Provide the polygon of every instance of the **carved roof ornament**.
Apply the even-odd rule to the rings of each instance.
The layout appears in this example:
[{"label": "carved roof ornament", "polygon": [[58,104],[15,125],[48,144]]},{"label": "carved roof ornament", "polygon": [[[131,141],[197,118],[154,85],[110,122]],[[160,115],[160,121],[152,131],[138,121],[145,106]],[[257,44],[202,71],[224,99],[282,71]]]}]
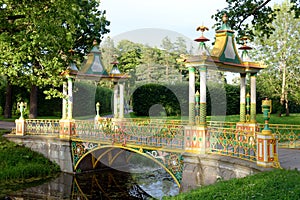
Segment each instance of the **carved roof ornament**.
[{"label": "carved roof ornament", "polygon": [[201,31],[202,33],[200,37],[195,39],[194,41],[199,42],[204,42],[209,41],[209,39],[205,37],[204,36],[204,32],[209,30],[207,27],[202,25],[202,26],[197,27],[196,29],[197,31]]},{"label": "carved roof ornament", "polygon": [[250,39],[246,36],[244,36],[241,38],[239,39],[242,40],[244,44],[243,45],[243,46],[238,49],[242,50],[250,50],[253,48],[247,45],[247,41]]},{"label": "carved roof ornament", "polygon": [[233,31],[232,31],[230,26],[228,24],[228,17],[226,13],[224,13],[224,15],[222,17],[222,23],[221,28],[216,32],[222,32],[226,31],[231,32],[235,32]]},{"label": "carved roof ornament", "polygon": [[243,37],[239,39],[242,40],[244,42],[243,46],[239,47],[240,50],[242,50],[242,52],[241,56],[242,60],[247,62],[251,61],[248,51],[249,50],[250,50],[253,48],[249,46],[248,47],[247,42],[249,38],[247,36],[243,36]]}]

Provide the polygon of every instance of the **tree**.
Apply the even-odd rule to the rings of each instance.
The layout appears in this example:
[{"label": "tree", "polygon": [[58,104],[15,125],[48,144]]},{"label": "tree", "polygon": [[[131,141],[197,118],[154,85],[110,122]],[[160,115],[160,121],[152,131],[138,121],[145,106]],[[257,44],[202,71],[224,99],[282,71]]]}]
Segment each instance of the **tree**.
[{"label": "tree", "polygon": [[282,107],[281,112],[285,110],[287,117],[289,114],[289,100],[292,100],[300,104],[300,92],[299,88],[300,80],[300,62],[299,53],[300,45],[299,41],[300,19],[294,18],[295,14],[294,12],[289,12],[291,4],[286,1],[280,6],[276,5],[275,9],[281,10],[276,13],[277,17],[271,25],[274,27],[274,33],[269,38],[265,37],[261,40],[257,39],[255,42],[258,47],[254,54],[259,56],[256,57],[265,62],[268,66],[268,68],[262,71],[257,80],[258,80],[257,86],[260,93],[271,98],[279,99]]},{"label": "tree", "polygon": [[115,60],[114,55],[117,55],[117,49],[115,47],[113,39],[112,39],[109,37],[103,41],[101,45],[102,61],[105,68],[109,73],[111,69],[112,68],[111,63]]},{"label": "tree", "polygon": [[130,70],[134,70],[138,64],[139,65],[141,62],[140,63],[141,55],[141,51],[142,46],[141,44],[137,44],[127,40],[123,40],[119,42],[117,46],[119,56],[118,61],[119,59],[119,68],[121,72],[125,73],[129,73]]},{"label": "tree", "polygon": [[38,88],[42,88],[46,86],[53,86],[50,90],[45,92],[50,96],[58,95],[57,89],[62,83],[60,73],[65,70],[68,65],[70,55],[69,50],[74,48],[77,52],[77,57],[72,58],[80,62],[83,60],[83,56],[91,46],[94,39],[98,41],[102,40],[102,35],[110,31],[105,27],[110,24],[106,19],[103,12],[98,10],[99,4],[96,0],[84,1],[78,0],[28,1],[23,0],[19,1],[7,0],[3,0],[0,4],[0,16],[2,19],[0,25],[0,47],[1,51],[0,60],[0,67],[1,73],[7,76],[13,85],[25,86],[31,90],[30,103],[30,118],[35,118],[37,115],[37,95]]},{"label": "tree", "polygon": [[[238,30],[238,37],[242,37],[246,35],[253,39],[254,35],[254,31],[261,36],[265,36],[269,37],[273,33],[274,29],[271,25],[274,19],[276,19],[276,14],[279,8],[272,8],[270,4],[271,4],[272,0],[226,0],[228,6],[222,10],[218,10],[216,14],[211,16],[218,22],[214,26],[218,28],[221,24],[220,19],[222,19],[223,14],[226,12],[230,19],[228,22],[230,26],[233,30]],[[290,0],[292,6],[289,8],[288,12],[292,11],[296,12],[294,17],[299,18],[300,12],[300,4],[299,0]]]}]

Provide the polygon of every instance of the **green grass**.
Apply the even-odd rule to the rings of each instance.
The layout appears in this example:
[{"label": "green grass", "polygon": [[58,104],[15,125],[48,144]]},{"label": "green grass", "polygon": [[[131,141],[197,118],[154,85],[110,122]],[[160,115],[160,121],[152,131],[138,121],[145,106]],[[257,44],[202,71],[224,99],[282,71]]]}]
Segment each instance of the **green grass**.
[{"label": "green grass", "polygon": [[182,193],[174,197],[166,197],[162,199],[166,200],[206,200],[219,200],[223,199],[234,200],[254,199],[259,200],[271,200],[286,199],[300,199],[300,172],[295,170],[274,170],[267,172],[259,173],[254,175],[243,178],[224,181],[219,182],[213,185],[205,186],[199,188],[191,191],[187,193]]},{"label": "green grass", "polygon": [[53,163],[38,153],[34,152],[29,149],[22,146],[16,144],[5,139],[2,135],[8,131],[0,130],[0,178],[0,197],[16,189],[23,185],[29,184],[39,180],[47,179],[55,174],[60,171],[59,166]]},{"label": "green grass", "polygon": [[[290,114],[290,116],[284,116],[279,117],[278,114],[271,114],[271,116],[269,122],[271,124],[289,124],[300,125],[300,113],[296,113],[294,114]],[[211,120],[216,121],[223,121],[225,118],[225,121],[232,122],[238,122],[239,120],[239,115],[229,115],[227,116],[212,116],[214,117],[208,116],[207,119],[209,121]],[[256,118],[258,123],[264,123],[263,115],[262,114],[258,114]]]},{"label": "green grass", "polygon": [[[294,114],[290,114],[290,116],[284,116],[279,117],[278,114],[272,114],[270,119],[269,122],[271,124],[289,124],[300,125],[300,113],[292,113]],[[239,122],[240,118],[240,116],[238,115],[228,115],[226,116],[207,116],[207,121],[220,121],[235,122]],[[167,119],[172,120],[188,120],[188,116],[168,116]],[[147,119],[150,117],[146,116],[136,116],[135,113],[130,113],[125,115],[126,118],[142,118]],[[264,123],[263,114],[257,114],[257,122],[262,124]],[[157,117],[158,120],[161,117]]]},{"label": "green grass", "polygon": [[0,121],[14,122],[18,117],[19,119],[19,116],[12,116],[12,118],[7,118],[9,119],[3,117],[5,116],[1,115],[0,115]]}]

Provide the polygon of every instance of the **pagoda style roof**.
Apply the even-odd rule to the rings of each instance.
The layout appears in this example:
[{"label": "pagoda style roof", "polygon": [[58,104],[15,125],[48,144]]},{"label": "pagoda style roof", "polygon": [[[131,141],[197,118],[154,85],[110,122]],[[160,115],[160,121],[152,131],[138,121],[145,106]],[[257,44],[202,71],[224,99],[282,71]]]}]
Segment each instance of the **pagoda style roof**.
[{"label": "pagoda style roof", "polygon": [[93,80],[106,79],[114,81],[114,82],[120,79],[127,79],[128,77],[127,75],[119,73],[111,73],[113,72],[108,73],[103,64],[101,58],[101,53],[99,49],[97,47],[97,43],[98,42],[94,41],[92,50],[90,52],[87,56],[87,59],[83,65],[82,69],[76,74],[78,78],[89,79]]},{"label": "pagoda style roof", "polygon": [[[206,41],[200,41],[200,55],[188,56],[185,60],[186,65],[189,66],[199,67],[204,66],[214,69],[224,71],[235,72],[240,73],[244,73],[248,72],[255,73],[262,69],[267,67],[259,62],[250,61],[249,58],[243,60],[239,55],[236,47],[234,33],[227,24],[227,17],[225,14],[223,17],[223,23],[220,29],[216,31],[216,38],[214,46],[210,53],[205,53],[208,52],[204,43]],[[246,51],[252,48],[243,48],[243,51]]]},{"label": "pagoda style roof", "polygon": [[105,69],[101,60],[101,53],[94,43],[94,45],[93,48],[87,56],[87,59],[82,68],[78,73],[78,75],[94,76],[103,77],[109,76],[108,72]]}]

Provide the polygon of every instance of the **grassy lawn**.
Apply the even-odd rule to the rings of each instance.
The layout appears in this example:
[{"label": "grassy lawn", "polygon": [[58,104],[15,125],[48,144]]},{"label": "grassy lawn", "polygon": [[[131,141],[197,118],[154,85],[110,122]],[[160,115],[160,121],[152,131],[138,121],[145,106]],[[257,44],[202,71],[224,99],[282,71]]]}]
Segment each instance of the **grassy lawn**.
[{"label": "grassy lawn", "polygon": [[224,181],[219,182],[213,185],[205,186],[191,191],[187,193],[182,193],[174,197],[168,197],[162,198],[165,200],[172,200],[170,199],[179,200],[221,200],[225,199],[230,200],[242,200],[246,199],[267,200],[291,199],[292,200],[300,199],[300,172],[295,170],[274,170],[267,172],[259,173],[254,175],[243,178]]},{"label": "grassy lawn", "polygon": [[4,130],[0,130],[0,179],[0,200],[9,193],[17,189],[30,185],[35,184],[39,181],[47,179],[55,174],[60,171],[59,166],[53,163],[44,157],[42,155],[32,151],[29,149],[22,146],[16,144],[5,139],[2,135],[8,132]]},{"label": "grassy lawn", "polygon": [[[271,114],[271,117],[269,121],[270,124],[289,124],[300,125],[300,113],[293,113],[295,114],[290,114],[290,116],[284,116],[279,117],[278,114]],[[223,121],[225,118],[225,121],[232,122],[238,122],[239,120],[239,115],[229,115],[227,116],[212,116],[214,117],[208,116],[207,119],[209,121],[211,120],[216,121]],[[264,123],[263,116],[262,114],[258,114],[256,119],[258,123]]]},{"label": "grassy lawn", "polygon": [[[271,124],[287,124],[300,125],[300,113],[292,113],[294,114],[290,114],[290,116],[284,116],[279,117],[278,114],[272,114],[270,119],[269,122]],[[238,115],[228,115],[226,116],[207,116],[207,121],[220,121],[235,122],[239,122],[240,118],[240,116]],[[188,120],[188,116],[168,116],[167,119],[170,120]],[[137,116],[133,113],[130,113],[125,115],[125,118],[144,118],[146,119],[150,117],[144,117]],[[257,118],[256,118],[258,123],[264,123],[263,116],[263,114],[257,114]],[[162,117],[152,117],[150,118],[157,119],[155,118],[159,119]]]}]

